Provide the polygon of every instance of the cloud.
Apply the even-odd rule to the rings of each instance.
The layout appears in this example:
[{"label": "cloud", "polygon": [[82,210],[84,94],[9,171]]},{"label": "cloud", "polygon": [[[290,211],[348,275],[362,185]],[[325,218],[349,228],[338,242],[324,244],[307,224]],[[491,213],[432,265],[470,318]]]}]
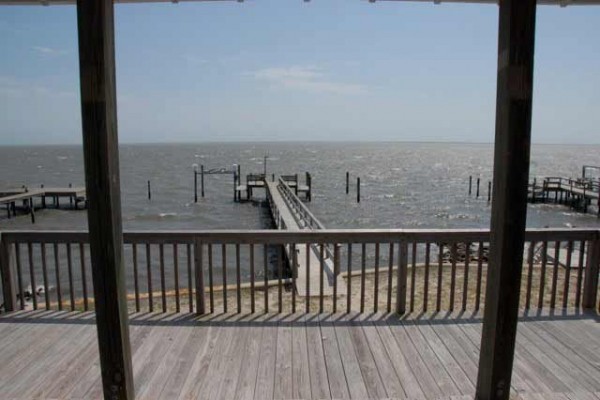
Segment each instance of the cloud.
[{"label": "cloud", "polygon": [[363,94],[367,92],[367,87],[360,84],[337,82],[329,80],[326,75],[321,69],[311,66],[293,66],[289,67],[274,67],[261,69],[248,74],[259,81],[265,82],[274,87],[297,90],[316,93],[325,93],[349,95]]},{"label": "cloud", "polygon": [[52,56],[55,56],[67,54],[67,51],[63,50],[55,49],[47,47],[37,46],[33,46],[32,49],[40,54]]}]

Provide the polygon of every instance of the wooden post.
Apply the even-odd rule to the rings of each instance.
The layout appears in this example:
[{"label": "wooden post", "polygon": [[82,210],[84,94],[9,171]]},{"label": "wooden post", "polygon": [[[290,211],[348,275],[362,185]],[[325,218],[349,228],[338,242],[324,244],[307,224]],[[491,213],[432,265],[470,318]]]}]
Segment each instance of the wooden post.
[{"label": "wooden post", "polygon": [[530,160],[533,77],[536,7],[536,0],[501,0],[499,8],[499,29],[497,91],[492,214],[491,223],[490,256],[487,280],[484,317],[477,383],[476,400],[508,400],[510,393],[518,316],[527,208],[527,188]]},{"label": "wooden post", "polygon": [[598,276],[600,272],[600,239],[598,238],[589,242],[587,253],[587,258],[585,276],[582,299],[582,308],[590,310],[596,310],[597,306]]},{"label": "wooden post", "polygon": [[349,182],[350,176],[349,172],[346,172],[346,193],[348,196],[349,192]]},{"label": "wooden post", "polygon": [[202,315],[206,313],[205,306],[204,279],[203,268],[203,251],[202,242],[196,238],[194,241],[194,251],[195,279],[196,301],[196,311],[198,315]]},{"label": "wooden post", "polygon": [[18,291],[17,280],[17,274],[14,261],[14,250],[10,243],[6,240],[4,238],[0,231],[0,269],[2,276],[2,283],[5,312],[15,311],[19,308],[17,300]]},{"label": "wooden post", "polygon": [[487,199],[488,203],[491,201],[491,197],[492,185],[491,181],[488,181],[488,194]]},{"label": "wooden post", "polygon": [[200,171],[201,179],[201,197],[203,198],[205,197],[204,182],[204,165],[201,165],[201,173]]},{"label": "wooden post", "polygon": [[35,224],[35,213],[34,202],[33,197],[30,197],[28,202],[31,219],[32,224]]},{"label": "wooden post", "polygon": [[[402,241],[399,246],[399,264],[397,274],[397,290],[396,309],[396,313],[401,315],[406,312],[406,298],[407,276],[408,254],[408,245],[406,242]],[[392,274],[392,269],[388,273]],[[392,246],[391,242],[389,246]]]},{"label": "wooden post", "polygon": [[357,177],[357,203],[360,203],[360,177]]},{"label": "wooden post", "polygon": [[234,168],[233,175],[233,186],[234,202],[237,202],[237,173],[235,169]]},{"label": "wooden post", "polygon": [[147,182],[147,194],[148,200],[151,200],[151,183],[149,179]]},{"label": "wooden post", "polygon": [[469,176],[469,186],[468,193],[470,197],[472,194],[472,176]]},{"label": "wooden post", "polygon": [[298,195],[298,189],[299,183],[298,174],[295,174],[295,180],[296,184],[294,190],[296,195]]},{"label": "wooden post", "polygon": [[130,348],[122,228],[117,121],[114,34],[114,9],[112,0],[99,0],[95,1],[77,0],[77,11],[84,161],[88,204],[88,217],[90,252],[95,300],[95,310],[103,391],[105,399],[134,399],[133,373]]},{"label": "wooden post", "polygon": [[195,163],[194,168],[194,203],[197,203],[198,201],[198,186],[197,177],[198,173],[197,170],[197,166]]},{"label": "wooden post", "polygon": [[476,198],[479,198],[480,192],[480,179],[478,176],[477,180],[476,189]]}]

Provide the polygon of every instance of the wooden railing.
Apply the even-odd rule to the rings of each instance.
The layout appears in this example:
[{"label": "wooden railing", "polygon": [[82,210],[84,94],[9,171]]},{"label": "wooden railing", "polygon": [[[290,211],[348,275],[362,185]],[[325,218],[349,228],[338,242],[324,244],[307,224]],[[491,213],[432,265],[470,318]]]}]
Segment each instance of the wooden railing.
[{"label": "wooden railing", "polygon": [[320,222],[289,186],[286,181],[280,178],[278,187],[280,192],[286,203],[292,212],[296,220],[300,226],[306,229],[325,229],[324,225]]},{"label": "wooden railing", "polygon": [[[124,252],[130,311],[195,312],[199,313],[276,311],[337,312],[348,311],[423,312],[483,309],[484,305],[487,270],[489,231],[481,230],[303,230],[299,231],[262,230],[258,231],[168,231],[124,233]],[[6,231],[0,235],[0,267],[2,271],[4,304],[7,310],[23,308],[71,310],[88,310],[94,308],[93,287],[87,232],[78,231]],[[527,230],[520,304],[527,309],[574,307],[597,308],[600,248],[599,231],[582,229]],[[306,296],[301,297],[295,289],[298,269],[308,267],[299,263],[300,258],[309,264],[310,256],[302,257],[296,249],[308,249],[315,246],[320,249],[318,263],[319,283],[311,287],[311,279],[306,278]],[[328,278],[324,266],[326,245],[333,248],[333,276]],[[324,294],[323,279],[332,279],[333,293]],[[295,257],[286,257],[284,246],[290,247]]]}]

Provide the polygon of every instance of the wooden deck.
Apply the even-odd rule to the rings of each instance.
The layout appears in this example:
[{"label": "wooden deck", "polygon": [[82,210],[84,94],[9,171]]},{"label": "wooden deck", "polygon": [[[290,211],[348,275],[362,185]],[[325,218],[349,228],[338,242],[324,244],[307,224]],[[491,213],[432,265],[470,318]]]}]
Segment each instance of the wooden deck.
[{"label": "wooden deck", "polygon": [[[386,315],[322,315],[304,314],[282,315],[222,315],[200,318],[187,314],[153,314],[132,314],[130,328],[136,391],[138,399],[180,398],[223,399],[294,399],[357,398],[472,399],[475,389],[481,328],[479,317],[444,316],[399,318]],[[94,313],[37,312],[16,312],[0,317],[0,398],[102,398]],[[600,317],[596,314],[580,314],[572,312],[552,315],[523,317],[519,325],[512,393],[514,399],[600,399]]]}]

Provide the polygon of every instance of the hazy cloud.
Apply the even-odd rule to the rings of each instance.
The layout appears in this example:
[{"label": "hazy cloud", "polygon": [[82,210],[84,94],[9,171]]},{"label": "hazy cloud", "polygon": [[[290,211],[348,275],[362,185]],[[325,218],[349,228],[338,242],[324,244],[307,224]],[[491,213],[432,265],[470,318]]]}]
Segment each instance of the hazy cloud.
[{"label": "hazy cloud", "polygon": [[62,55],[67,54],[67,51],[58,49],[54,49],[49,47],[35,46],[33,46],[32,49],[40,54],[54,56]]},{"label": "hazy cloud", "polygon": [[253,72],[249,74],[259,81],[265,82],[275,87],[298,90],[317,93],[328,93],[348,95],[362,94],[367,92],[367,87],[364,85],[351,83],[337,82],[328,79],[325,73],[319,68],[311,66],[293,66],[289,67],[273,67],[261,69]]}]

